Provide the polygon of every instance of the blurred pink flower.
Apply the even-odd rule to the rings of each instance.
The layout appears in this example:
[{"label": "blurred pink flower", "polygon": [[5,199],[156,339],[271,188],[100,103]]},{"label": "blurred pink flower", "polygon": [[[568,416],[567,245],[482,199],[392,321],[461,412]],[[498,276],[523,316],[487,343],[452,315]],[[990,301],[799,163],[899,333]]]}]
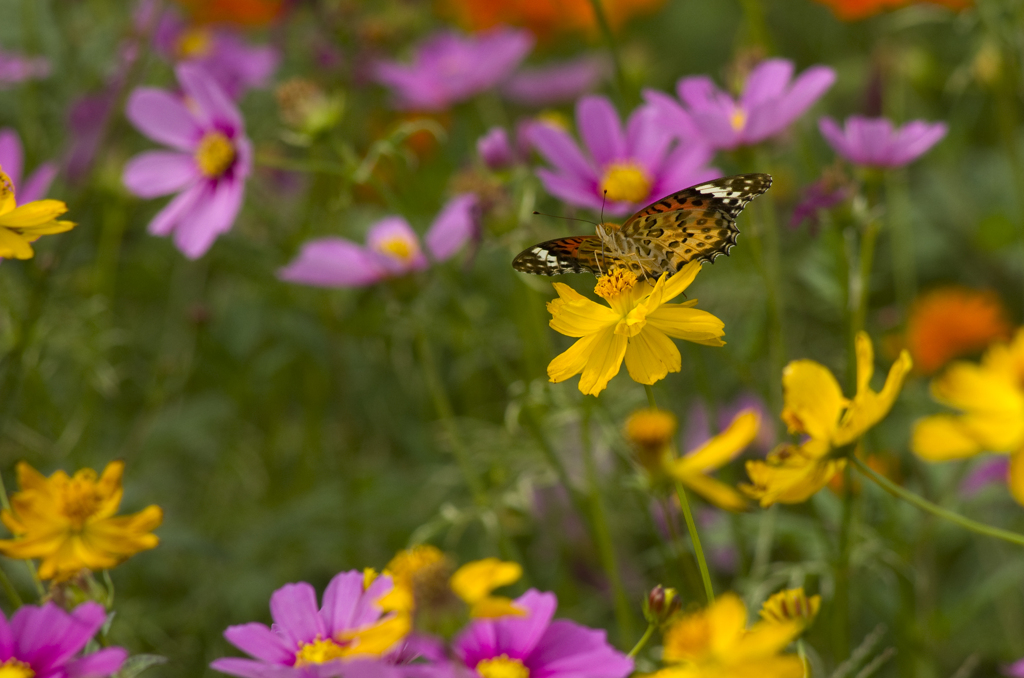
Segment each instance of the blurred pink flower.
[{"label": "blurred pink flower", "polygon": [[896,129],[887,118],[869,118],[861,116],[850,116],[841,129],[832,118],[824,117],[819,122],[819,128],[823,136],[838,154],[856,165],[893,168],[905,165],[920,157],[945,136],[949,128],[943,123],[929,123],[917,120]]},{"label": "blurred pink flower", "polygon": [[0,50],[0,87],[21,82],[49,77],[52,69],[49,60],[44,57],[28,57],[17,53]]},{"label": "blurred pink flower", "polygon": [[[392,215],[377,222],[371,226],[365,247],[344,238],[331,237],[312,240],[303,245],[296,259],[278,271],[278,278],[289,282],[324,287],[359,287],[371,285],[387,278],[396,277],[424,269],[430,264],[422,250],[419,238],[404,218]],[[477,198],[471,194],[461,194],[450,200],[435,219],[424,239],[432,259],[439,262],[451,258],[462,246],[475,237],[478,229]]]},{"label": "blurred pink flower", "polygon": [[678,190],[720,176],[718,169],[706,166],[712,155],[711,149],[703,144],[683,143],[672,149],[673,140],[660,123],[660,116],[650,107],[641,107],[630,115],[625,128],[610,101],[605,97],[592,95],[581,98],[576,107],[576,122],[587,151],[583,152],[567,131],[552,124],[532,124],[526,133],[532,146],[553,168],[541,168],[536,171],[548,192],[566,202],[577,206],[604,210],[607,214],[619,215],[626,214]]},{"label": "blurred pink flower", "polygon": [[1009,457],[998,457],[986,460],[976,466],[962,482],[959,489],[961,495],[967,497],[974,495],[989,485],[995,483],[1004,484],[1007,480],[1009,465]]},{"label": "blurred pink flower", "polygon": [[247,177],[252,168],[252,148],[244,130],[244,121],[239,111],[218,84],[199,65],[184,63],[176,67],[177,78],[187,100],[163,90],[152,88],[137,88],[130,96],[125,113],[138,130],[153,140],[170,146],[174,150],[148,151],[134,157],[124,169],[123,182],[133,194],[146,198],[178,193],[150,222],[149,230],[153,235],[166,236],[173,231],[175,244],[188,258],[196,258],[204,254],[219,235],[230,229],[241,207]]},{"label": "blurred pink flower", "polygon": [[794,63],[784,59],[768,59],[757,65],[748,75],[743,91],[738,100],[721,90],[706,76],[685,77],[677,82],[677,92],[681,102],[664,93],[649,89],[644,90],[644,98],[658,110],[665,125],[682,139],[699,139],[717,149],[726,150],[758,143],[781,133],[823,95],[835,81],[835,72],[826,66],[813,66],[794,79]]},{"label": "blurred pink flower", "polygon": [[590,55],[534,68],[522,68],[501,85],[501,93],[508,99],[518,104],[534,107],[545,107],[573,101],[596,88],[609,74],[610,68],[606,59],[598,56]]},{"label": "blurred pink flower", "polygon": [[245,43],[236,32],[226,27],[218,27],[190,25],[175,12],[167,10],[162,17],[154,35],[154,43],[157,50],[163,57],[173,62],[199,64],[212,76],[230,97],[237,100],[248,88],[260,88],[266,85],[276,69],[280,60],[279,52],[271,46],[251,46]]},{"label": "blurred pink flower", "polygon": [[805,221],[809,222],[812,233],[816,233],[819,223],[819,211],[830,209],[841,203],[851,196],[852,192],[850,187],[846,185],[838,185],[827,177],[807,186],[804,191],[800,201],[795,207],[789,223],[790,228],[797,228]]},{"label": "blurred pink flower", "polygon": [[477,151],[487,167],[493,170],[503,169],[512,165],[516,159],[516,155],[510,143],[507,131],[500,127],[494,127],[477,140]]},{"label": "blurred pink flower", "polygon": [[453,32],[438,33],[428,39],[417,48],[412,65],[381,60],[374,65],[374,77],[380,83],[392,89],[398,108],[425,111],[439,111],[493,87],[508,77],[532,49],[534,40],[527,31],[508,28],[496,28],[484,33],[468,36]]},{"label": "blurred pink flower", "polygon": [[57,164],[51,160],[42,164],[22,182],[24,165],[23,148],[17,132],[10,128],[2,128],[0,132],[0,167],[9,177],[15,188],[15,193],[19,204],[35,201],[44,198],[58,171]]}]

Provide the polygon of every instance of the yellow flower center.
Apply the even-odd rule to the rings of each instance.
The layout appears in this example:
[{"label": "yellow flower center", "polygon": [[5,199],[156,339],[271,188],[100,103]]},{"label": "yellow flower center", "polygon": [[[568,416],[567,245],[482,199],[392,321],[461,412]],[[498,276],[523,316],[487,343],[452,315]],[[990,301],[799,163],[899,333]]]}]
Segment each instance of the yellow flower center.
[{"label": "yellow flower center", "polygon": [[230,168],[236,158],[236,150],[230,139],[221,132],[209,132],[201,140],[195,153],[195,160],[201,172],[206,176],[212,178],[220,177]]},{"label": "yellow flower center", "polygon": [[530,674],[529,670],[524,666],[520,660],[510,659],[507,655],[503,654],[498,657],[481,661],[475,667],[478,674],[483,678],[528,678]]},{"label": "yellow flower center", "polygon": [[36,675],[27,663],[11,658],[0,664],[0,678],[32,678]]},{"label": "yellow flower center", "polygon": [[179,37],[176,47],[179,58],[184,59],[201,57],[206,55],[211,51],[212,45],[212,37],[209,30],[205,28],[196,27],[186,31]]},{"label": "yellow flower center", "polygon": [[87,521],[97,513],[102,501],[97,487],[95,473],[84,470],[76,474],[62,489],[60,499],[60,512],[72,525],[77,530],[81,530]]},{"label": "yellow flower center", "polygon": [[335,642],[331,639],[322,639],[318,636],[312,643],[300,643],[300,648],[296,654],[294,667],[300,667],[321,664],[346,657],[348,648]]},{"label": "yellow flower center", "polygon": [[569,131],[571,128],[571,121],[564,113],[554,110],[546,110],[537,115],[536,119],[543,123],[564,131]]},{"label": "yellow flower center", "polygon": [[744,128],[747,122],[748,117],[746,112],[741,109],[735,109],[730,118],[730,123],[734,130],[738,131]]},{"label": "yellow flower center", "polygon": [[398,236],[385,239],[379,242],[377,246],[378,251],[405,263],[409,262],[419,253],[419,249],[416,244],[406,237]]},{"label": "yellow flower center", "polygon": [[633,413],[626,422],[626,433],[629,440],[639,446],[651,448],[659,448],[667,443],[676,430],[677,424],[676,419],[671,413],[657,409],[643,409]]},{"label": "yellow flower center", "polygon": [[646,170],[636,163],[631,161],[611,163],[606,169],[601,185],[601,189],[606,195],[608,200],[614,201],[641,202],[649,196],[653,182]]},{"label": "yellow flower center", "polygon": [[616,268],[598,279],[597,283],[594,290],[597,295],[607,300],[615,298],[622,294],[631,290],[637,282],[637,276],[627,269],[623,268]]}]

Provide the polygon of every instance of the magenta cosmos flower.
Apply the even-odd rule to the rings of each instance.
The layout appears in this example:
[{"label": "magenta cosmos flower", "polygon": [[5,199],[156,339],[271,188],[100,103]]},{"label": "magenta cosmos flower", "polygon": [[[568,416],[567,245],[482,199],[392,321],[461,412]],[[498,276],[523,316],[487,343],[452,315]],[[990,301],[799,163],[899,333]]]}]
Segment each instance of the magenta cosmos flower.
[{"label": "magenta cosmos flower", "polygon": [[677,82],[677,93],[682,103],[663,93],[649,89],[644,91],[644,98],[658,110],[665,125],[682,138],[698,138],[719,150],[730,150],[741,146],[755,144],[781,133],[823,95],[835,81],[835,71],[825,66],[813,66],[794,79],[794,63],[784,59],[769,59],[760,63],[750,73],[738,100],[720,89],[706,76],[685,77]]},{"label": "magenta cosmos flower", "polygon": [[42,164],[33,172],[23,179],[24,161],[23,147],[17,132],[9,128],[0,129],[0,167],[9,177],[15,188],[18,200],[22,204],[42,199],[46,194],[58,171],[56,163],[52,162],[46,162]]},{"label": "magenta cosmos flower", "polygon": [[[422,249],[419,238],[405,219],[398,216],[389,216],[373,224],[369,231],[365,247],[344,238],[331,237],[314,240],[303,245],[297,258],[287,266],[279,270],[278,277],[285,281],[323,287],[358,287],[371,285],[387,278],[400,276],[424,269],[428,266],[428,260]],[[432,259],[439,262],[451,258],[466,242],[475,237],[478,229],[477,198],[472,194],[459,194],[446,204],[426,233],[425,242]]]},{"label": "magenta cosmos flower", "polygon": [[819,120],[819,128],[823,136],[838,154],[856,165],[891,168],[904,166],[921,156],[945,136],[948,130],[944,123],[929,123],[919,120],[910,122],[899,128],[895,128],[892,122],[885,118],[869,118],[861,116],[850,116],[842,129],[832,118],[826,117]]},{"label": "magenta cosmos flower", "polygon": [[224,632],[225,639],[256,659],[220,658],[211,663],[212,669],[242,678],[324,678],[334,676],[374,678],[391,673],[378,659],[397,645],[409,630],[409,619],[382,612],[377,602],[393,588],[391,577],[379,576],[367,585],[363,572],[354,570],[336,575],[327,586],[319,610],[314,588],[306,582],[287,584],[273,593],[270,600],[270,610],[275,624],[271,627],[256,622],[230,627]]},{"label": "magenta cosmos flower", "polygon": [[23,605],[8,620],[0,611],[0,671],[14,678],[101,678],[118,672],[127,657],[127,651],[119,647],[106,648],[84,656],[77,656],[101,628],[107,618],[104,608],[96,603],[87,601],[68,613],[50,602],[43,606]]},{"label": "magenta cosmos flower", "polygon": [[244,122],[239,111],[220,87],[204,70],[193,64],[180,64],[175,70],[186,99],[160,89],[138,88],[130,96],[127,107],[127,118],[144,134],[153,140],[170,146],[174,150],[148,151],[134,157],[125,168],[123,180],[130,191],[144,199],[178,193],[149,223],[149,232],[160,237],[173,233],[175,245],[189,258],[196,258],[204,254],[218,236],[231,228],[241,206],[246,180],[252,165],[251,145],[244,131]]},{"label": "magenta cosmos flower", "polygon": [[[608,645],[604,631],[594,630],[566,620],[551,621],[557,605],[556,595],[531,589],[515,601],[517,606],[527,611],[527,615],[475,621],[454,640],[453,648],[459,664],[481,676],[527,676],[543,678],[624,678],[633,670],[633,660]],[[457,669],[451,675],[463,676]]]},{"label": "magenta cosmos flower", "polygon": [[672,149],[673,140],[660,123],[660,116],[651,107],[642,107],[631,114],[625,128],[610,101],[604,96],[585,96],[576,106],[576,123],[586,148],[584,153],[565,130],[550,124],[532,124],[527,133],[533,148],[553,166],[535,171],[548,192],[568,203],[617,215],[626,214],[674,192],[720,175],[719,170],[707,166],[713,152],[704,144],[683,143]]},{"label": "magenta cosmos flower", "polygon": [[550,106],[573,101],[596,88],[609,74],[611,68],[605,58],[594,55],[588,55],[577,58],[533,68],[522,68],[501,85],[501,92],[505,98],[524,106],[539,107]]},{"label": "magenta cosmos flower", "polygon": [[248,88],[259,88],[265,86],[276,69],[280,60],[279,52],[270,46],[252,46],[245,43],[238,34],[226,27],[195,26],[187,24],[176,12],[167,11],[161,19],[154,36],[154,43],[160,55],[171,61],[197,64],[213,77],[230,97],[237,100]]},{"label": "magenta cosmos flower", "polygon": [[426,111],[439,111],[493,87],[508,77],[532,49],[534,38],[526,31],[507,28],[497,28],[484,33],[468,36],[453,32],[441,32],[428,39],[417,48],[412,65],[389,61],[380,61],[375,65],[374,76],[377,81],[393,90],[398,108]]}]

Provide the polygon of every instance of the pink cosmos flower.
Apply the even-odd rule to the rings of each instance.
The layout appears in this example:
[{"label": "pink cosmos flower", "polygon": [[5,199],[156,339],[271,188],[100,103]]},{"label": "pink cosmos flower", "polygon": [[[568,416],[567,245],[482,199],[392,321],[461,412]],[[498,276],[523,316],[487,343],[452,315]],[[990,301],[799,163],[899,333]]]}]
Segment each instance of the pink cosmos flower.
[{"label": "pink cosmos flower", "polygon": [[819,225],[819,211],[833,208],[852,196],[851,186],[836,183],[827,177],[805,187],[800,201],[795,207],[789,223],[790,228],[798,228],[805,220],[809,223],[812,234],[816,233]]},{"label": "pink cosmos flower", "polygon": [[838,154],[856,165],[891,168],[904,166],[921,156],[945,136],[949,128],[943,123],[932,123],[916,120],[896,129],[887,118],[869,118],[861,116],[850,116],[842,129],[832,118],[824,117],[819,122],[819,128],[823,136]]},{"label": "pink cosmos flower", "polygon": [[717,169],[707,166],[713,151],[705,144],[681,143],[672,149],[673,139],[663,128],[658,114],[652,107],[642,107],[631,113],[624,131],[620,118],[609,100],[602,96],[586,96],[579,100],[576,109],[577,126],[586,148],[584,153],[565,130],[550,124],[534,124],[526,131],[532,146],[553,167],[537,169],[536,173],[549,193],[570,204],[597,210],[603,208],[605,213],[616,215],[626,214],[676,191],[722,175]]},{"label": "pink cosmos flower", "polygon": [[527,31],[508,28],[496,28],[484,33],[468,36],[453,32],[439,32],[417,47],[412,65],[389,61],[380,61],[375,64],[374,77],[380,83],[392,89],[398,108],[425,111],[439,111],[493,87],[510,75],[531,50],[534,40]]},{"label": "pink cosmos flower", "polygon": [[677,93],[682,103],[663,93],[649,89],[644,90],[644,98],[658,110],[664,123],[683,139],[700,139],[717,149],[726,150],[758,143],[781,133],[823,95],[835,81],[835,71],[825,66],[813,66],[794,79],[794,63],[784,59],[769,59],[758,64],[750,73],[738,100],[721,90],[706,76],[685,77],[677,82]]},{"label": "pink cosmos flower", "polygon": [[167,10],[162,17],[154,35],[154,44],[158,52],[166,59],[181,63],[193,63],[202,66],[218,83],[230,97],[237,100],[247,89],[264,87],[278,66],[280,56],[277,50],[269,46],[251,46],[245,43],[237,33],[226,27],[194,26],[188,24],[175,12]]},{"label": "pink cosmos flower", "polygon": [[17,53],[0,50],[0,87],[23,82],[29,80],[34,80],[46,78],[51,74],[51,63],[44,57],[28,57]]},{"label": "pink cosmos flower", "polygon": [[488,168],[495,170],[503,169],[512,165],[516,160],[516,153],[513,149],[506,130],[500,127],[494,127],[477,140],[477,152]]},{"label": "pink cosmos flower", "polygon": [[608,76],[610,69],[607,60],[598,56],[589,55],[578,58],[534,68],[523,68],[510,77],[500,88],[504,97],[520,105],[540,108],[573,101],[596,88]]},{"label": "pink cosmos flower", "polygon": [[42,164],[22,182],[24,164],[23,148],[17,132],[9,128],[2,128],[0,132],[0,167],[10,178],[15,188],[18,202],[22,204],[35,201],[44,198],[58,171],[56,163],[52,162],[46,162]]},{"label": "pink cosmos flower", "polygon": [[[422,250],[419,238],[404,218],[392,215],[377,222],[371,226],[365,247],[344,238],[330,237],[310,241],[303,245],[297,258],[287,266],[278,271],[278,277],[285,281],[323,287],[359,287],[371,285],[387,278],[402,276],[426,268],[429,262]],[[425,244],[433,260],[439,262],[451,258],[466,242],[475,237],[478,230],[477,199],[474,194],[460,194],[449,201],[438,215],[425,236]]]},{"label": "pink cosmos flower", "polygon": [[148,151],[134,157],[124,169],[123,180],[130,191],[144,199],[176,193],[176,197],[152,219],[148,230],[156,236],[167,236],[173,231],[175,245],[189,258],[197,258],[205,253],[219,235],[230,229],[241,207],[246,179],[252,167],[251,143],[245,135],[243,118],[237,108],[212,77],[196,64],[184,63],[175,68],[178,80],[188,102],[169,92],[153,88],[137,88],[130,97],[127,106],[127,117],[141,132],[153,140],[170,146],[173,150]]},{"label": "pink cosmos flower", "polygon": [[109,647],[87,655],[76,657],[101,628],[107,618],[104,608],[95,602],[87,602],[80,605],[69,613],[49,602],[43,606],[23,605],[8,620],[0,611],[0,666],[9,667],[20,672],[13,675],[32,675],[44,678],[102,678],[118,672],[129,654],[121,647]]},{"label": "pink cosmos flower", "polygon": [[529,613],[524,617],[507,617],[475,621],[456,637],[452,647],[457,660],[450,675],[457,676],[492,675],[526,675],[547,678],[624,678],[633,670],[633,660],[608,645],[604,631],[591,629],[567,620],[551,621],[557,605],[556,595],[531,589],[515,601],[517,606]]},{"label": "pink cosmos flower", "polygon": [[306,582],[288,584],[272,593],[269,606],[275,623],[271,627],[255,622],[228,627],[223,634],[229,642],[256,659],[234,658],[220,658],[211,663],[211,669],[242,678],[327,678],[332,675],[347,678],[382,678],[399,675],[377,660],[346,650],[358,648],[361,632],[381,628],[379,623],[388,621],[376,603],[392,589],[392,580],[386,576],[378,577],[364,589],[364,573],[353,570],[335,575],[325,590],[322,607],[318,609],[315,589]]}]

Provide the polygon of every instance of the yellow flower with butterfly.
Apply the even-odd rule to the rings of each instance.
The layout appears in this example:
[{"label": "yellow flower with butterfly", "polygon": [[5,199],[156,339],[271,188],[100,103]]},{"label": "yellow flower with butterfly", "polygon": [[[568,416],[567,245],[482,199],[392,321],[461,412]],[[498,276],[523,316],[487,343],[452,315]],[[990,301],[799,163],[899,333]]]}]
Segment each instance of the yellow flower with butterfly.
[{"label": "yellow flower with butterfly", "polygon": [[18,205],[15,198],[15,188],[9,176],[0,169],[0,258],[30,259],[35,255],[31,244],[41,236],[65,232],[77,225],[73,222],[56,219],[68,210],[64,202],[56,200],[40,200]]}]

